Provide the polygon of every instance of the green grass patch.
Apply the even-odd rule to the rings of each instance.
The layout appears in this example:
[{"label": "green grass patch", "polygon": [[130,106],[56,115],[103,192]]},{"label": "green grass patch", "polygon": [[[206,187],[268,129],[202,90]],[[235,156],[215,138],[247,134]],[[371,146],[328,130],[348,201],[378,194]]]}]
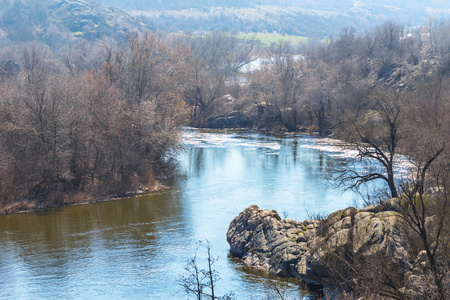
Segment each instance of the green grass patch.
[{"label": "green grass patch", "polygon": [[[308,39],[308,37],[300,36],[288,35],[276,33],[239,33],[236,37],[243,39],[255,39],[260,42],[264,46],[268,46],[274,43],[278,43],[281,41],[289,41],[293,45],[299,45],[306,42]],[[187,34],[180,32],[175,32],[170,34],[173,36],[182,36]],[[209,33],[195,34],[194,32],[193,37],[204,37]],[[320,41],[325,42],[325,39]]]},{"label": "green grass patch", "polygon": [[297,242],[296,238],[290,237],[291,236],[286,236],[287,238],[295,242]]},{"label": "green grass patch", "polygon": [[299,36],[287,35],[276,33],[242,33],[237,36],[239,37],[249,39],[253,38],[259,41],[263,44],[265,45],[269,45],[273,43],[277,43],[281,41],[289,41],[291,44],[296,45],[301,44],[307,41],[308,38],[303,36]]}]

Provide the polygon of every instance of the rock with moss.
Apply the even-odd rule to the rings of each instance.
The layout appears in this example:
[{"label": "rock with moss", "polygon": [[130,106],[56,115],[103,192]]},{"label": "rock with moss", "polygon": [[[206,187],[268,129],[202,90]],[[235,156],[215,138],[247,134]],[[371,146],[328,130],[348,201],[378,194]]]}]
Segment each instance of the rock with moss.
[{"label": "rock with moss", "polygon": [[305,274],[307,273],[305,255],[308,249],[307,245],[314,236],[318,221],[310,221],[300,222],[288,219],[282,220],[279,216],[276,211],[264,210],[259,209],[256,205],[252,205],[244,211],[231,222],[227,235],[227,239],[231,247],[230,250],[233,255],[242,259],[244,263],[250,266],[273,273],[280,276],[302,278],[306,279]]},{"label": "rock with moss", "polygon": [[[308,283],[324,286],[326,290],[335,290],[344,284],[335,278],[342,276],[347,280],[351,280],[360,272],[371,272],[370,268],[377,267],[376,262],[382,259],[384,267],[394,274],[393,279],[403,284],[404,275],[412,270],[411,258],[408,253],[408,240],[403,228],[402,219],[399,213],[384,206],[375,206],[360,210],[352,207],[332,213],[327,218],[320,221],[314,221],[308,220],[301,222],[280,218],[276,211],[264,210],[252,204],[231,222],[227,235],[231,253],[235,256],[241,258],[245,264],[281,276],[298,278]],[[360,265],[349,267],[354,261],[359,261]]]}]

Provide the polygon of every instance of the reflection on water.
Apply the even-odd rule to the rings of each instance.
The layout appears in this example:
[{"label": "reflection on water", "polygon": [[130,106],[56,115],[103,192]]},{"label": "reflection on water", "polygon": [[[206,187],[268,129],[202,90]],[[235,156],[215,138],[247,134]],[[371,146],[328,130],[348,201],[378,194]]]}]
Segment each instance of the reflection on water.
[{"label": "reflection on water", "polygon": [[[218,294],[234,291],[238,299],[262,299],[268,290],[265,286],[271,279],[260,273],[250,271],[228,255],[229,247],[226,241],[226,233],[230,221],[249,205],[256,204],[262,208],[275,209],[284,217],[301,220],[307,218],[306,207],[311,211],[328,213],[350,204],[354,194],[333,189],[326,178],[334,169],[336,164],[344,164],[348,158],[330,143],[328,151],[320,139],[303,136],[275,137],[241,133],[227,134],[201,133],[189,129],[184,136],[186,149],[179,157],[179,173],[170,189],[141,197],[80,206],[60,208],[43,212],[0,216],[0,298],[50,299],[65,298],[110,298],[160,299],[187,298],[176,282],[179,275],[184,273],[184,264],[196,251],[196,241],[208,239],[213,246],[213,254],[220,257],[215,266],[221,277],[218,286]],[[295,282],[283,281],[290,286],[290,295],[302,298],[302,291]],[[199,252],[200,264],[205,256]]]},{"label": "reflection on water", "polygon": [[170,251],[164,243],[166,232],[170,230],[171,239],[181,240],[188,235],[186,228],[179,218],[182,209],[178,192],[172,189],[166,193],[151,197],[146,197],[56,209],[44,212],[2,216],[0,220],[2,250],[0,254],[0,298],[91,298],[111,296],[116,299],[133,295],[147,296],[155,288],[150,284],[158,274],[157,269],[162,267],[153,264],[155,258],[167,260],[170,267]]}]

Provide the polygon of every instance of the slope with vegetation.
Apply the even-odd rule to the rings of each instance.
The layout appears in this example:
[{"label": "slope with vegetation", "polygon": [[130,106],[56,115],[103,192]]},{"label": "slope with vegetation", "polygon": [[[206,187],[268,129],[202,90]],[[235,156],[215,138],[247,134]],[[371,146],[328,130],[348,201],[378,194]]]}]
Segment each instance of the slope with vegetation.
[{"label": "slope with vegetation", "polygon": [[103,4],[131,11],[137,14],[147,16],[156,28],[167,31],[176,32],[208,32],[216,30],[241,31],[246,33],[253,32],[277,32],[281,34],[297,35],[311,37],[315,35],[320,38],[337,35],[341,27],[354,27],[362,31],[370,29],[387,20],[394,19],[410,26],[423,25],[423,21],[432,14],[437,17],[448,16],[450,5],[444,1],[406,1],[402,0],[390,1],[357,1],[353,0],[339,1],[266,1],[224,1],[220,0],[210,1],[154,1],[132,0],[125,1],[111,0],[101,0]]},{"label": "slope with vegetation", "polygon": [[78,39],[85,39],[91,41],[106,36],[120,40],[124,40],[128,32],[148,30],[148,27],[138,19],[129,15],[120,9],[106,8],[101,5],[91,1],[75,0],[18,0],[12,1],[2,0],[0,3],[0,38],[2,45],[12,45],[16,43],[37,40],[41,41],[54,48],[59,48]]}]

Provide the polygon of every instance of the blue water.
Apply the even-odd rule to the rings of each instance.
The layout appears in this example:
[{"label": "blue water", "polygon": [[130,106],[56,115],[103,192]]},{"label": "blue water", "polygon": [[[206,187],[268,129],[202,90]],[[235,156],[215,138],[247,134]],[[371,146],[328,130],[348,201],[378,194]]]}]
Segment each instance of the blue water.
[{"label": "blue water", "polygon": [[[319,213],[325,214],[351,205],[356,197],[352,192],[335,189],[332,178],[337,166],[344,166],[352,154],[335,146],[335,141],[306,136],[269,137],[257,134],[229,133],[201,133],[187,129],[184,135],[185,149],[178,154],[178,174],[169,188],[146,196],[100,203],[55,209],[42,212],[0,216],[0,299],[189,299],[176,280],[186,273],[186,261],[195,255],[198,240],[211,242],[213,256],[219,257],[213,268],[220,274],[216,294],[220,295],[233,291],[238,299],[263,299],[272,291],[268,283],[274,281],[286,287],[288,298],[296,299],[309,297],[295,281],[287,281],[249,270],[238,261],[229,256],[229,246],[226,241],[226,234],[230,221],[249,205],[255,204],[264,209],[276,209],[281,217],[302,220]],[[201,247],[197,255],[199,267],[206,268],[206,254]]]}]

